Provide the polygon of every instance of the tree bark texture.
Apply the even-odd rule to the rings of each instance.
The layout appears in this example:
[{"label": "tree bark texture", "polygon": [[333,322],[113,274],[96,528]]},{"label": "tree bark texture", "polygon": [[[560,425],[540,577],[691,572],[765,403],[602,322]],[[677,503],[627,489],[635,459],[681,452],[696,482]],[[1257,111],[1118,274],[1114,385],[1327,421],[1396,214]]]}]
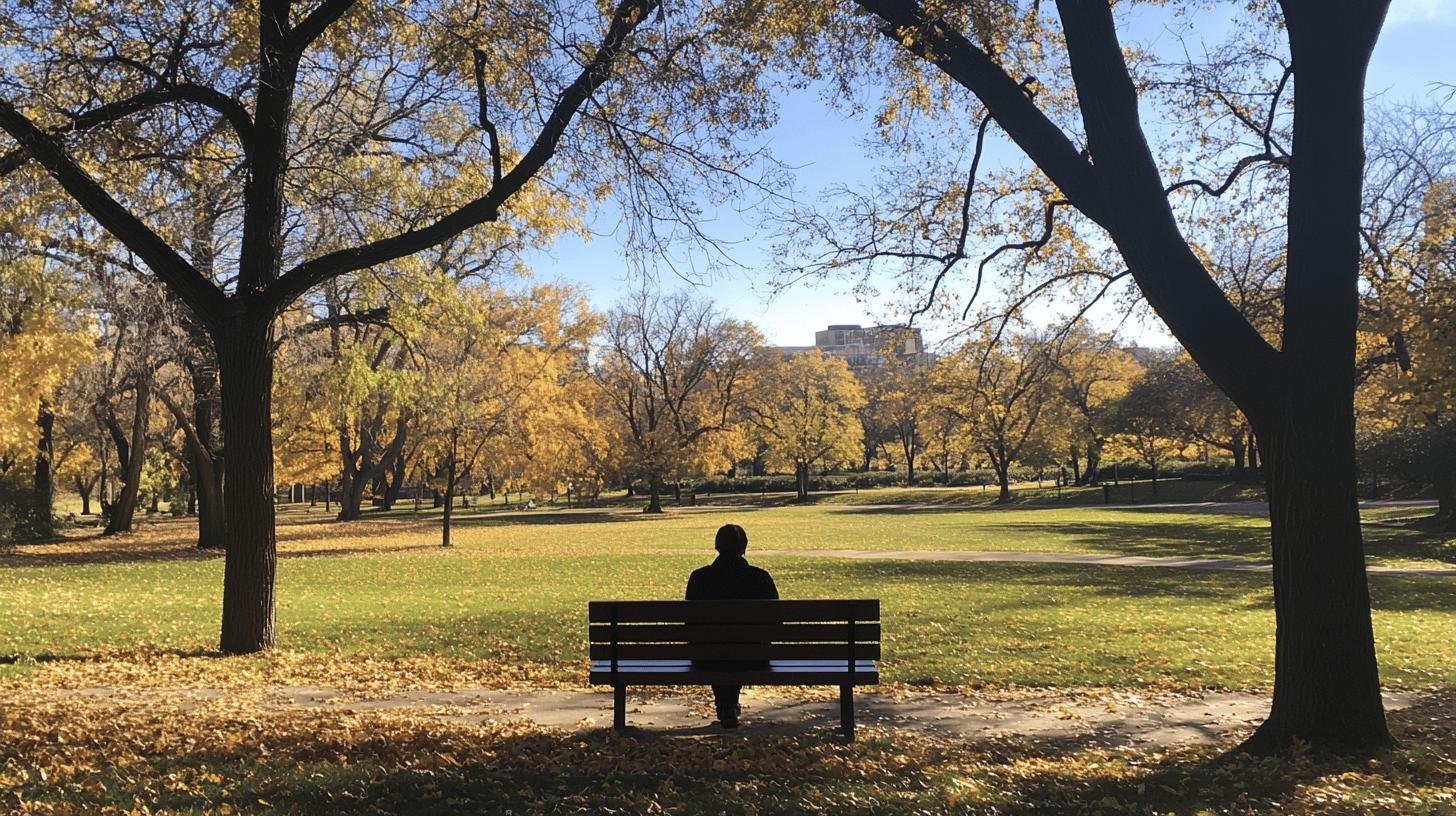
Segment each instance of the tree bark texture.
[{"label": "tree bark texture", "polygon": [[150,378],[140,377],[135,386],[135,402],[131,435],[129,442],[114,424],[112,430],[124,472],[122,487],[112,504],[110,516],[103,535],[111,535],[131,531],[138,497],[144,456],[150,398]]},{"label": "tree bark texture", "polygon": [[35,538],[48,539],[55,535],[53,510],[54,498],[54,428],[55,416],[48,402],[42,400],[38,413],[37,424],[40,432],[35,461],[33,487],[32,534]]},{"label": "tree bark texture", "polygon": [[1325,749],[1358,751],[1389,741],[1380,693],[1357,501],[1357,478],[1350,464],[1354,454],[1353,433],[1340,431],[1346,421],[1316,394],[1316,403],[1281,428],[1261,428],[1260,441],[1263,449],[1270,508],[1276,624],[1275,690],[1269,716],[1243,747],[1257,754],[1286,750],[1294,739]]},{"label": "tree bark texture", "polygon": [[196,487],[199,527],[198,548],[217,549],[226,547],[226,521],[223,489],[225,462],[214,437],[213,428],[218,396],[217,374],[210,361],[207,365],[195,361],[189,366],[194,398],[193,423],[198,449],[194,454],[194,483]]},{"label": "tree bark texture", "polygon": [[[183,434],[186,465],[190,473],[198,514],[198,549],[220,549],[226,546],[226,522],[222,492],[222,475],[219,471],[220,464],[212,454],[210,443],[201,435],[211,424],[211,407],[199,410],[195,405],[192,418],[167,395],[159,391],[158,396],[173,416]],[[197,383],[194,378],[194,399],[214,400],[214,395],[196,391]]]},{"label": "tree bark texture", "polygon": [[[405,479],[407,467],[404,455],[395,455],[393,464],[388,471],[388,480],[380,504],[380,509],[387,512],[393,508],[399,497]],[[401,438],[403,435],[403,428],[401,428]]]},{"label": "tree bark texture", "polygon": [[274,643],[274,581],[276,566],[276,549],[271,420],[271,393],[273,370],[271,321],[231,314],[225,339],[218,347],[224,444],[226,448],[224,490],[227,538],[220,647],[225,654],[247,654],[271,648]]},{"label": "tree bark texture", "polygon": [[86,516],[92,514],[91,505],[91,496],[94,482],[88,482],[78,477],[73,480],[78,494],[82,503],[81,515]]}]

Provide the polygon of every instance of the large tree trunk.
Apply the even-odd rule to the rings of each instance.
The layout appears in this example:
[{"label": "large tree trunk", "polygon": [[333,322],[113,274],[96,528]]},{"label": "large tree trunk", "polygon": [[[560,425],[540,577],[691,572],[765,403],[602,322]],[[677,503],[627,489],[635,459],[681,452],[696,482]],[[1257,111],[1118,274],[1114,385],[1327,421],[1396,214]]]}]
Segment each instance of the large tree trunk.
[{"label": "large tree trunk", "polygon": [[1099,440],[1094,439],[1088,443],[1086,453],[1086,464],[1084,472],[1084,479],[1086,484],[1096,484],[1100,479],[1100,460],[1103,443]]},{"label": "large tree trunk", "polygon": [[129,441],[121,434],[113,419],[112,432],[124,470],[122,487],[112,505],[110,517],[103,534],[110,535],[127,532],[131,529],[138,497],[144,456],[151,383],[149,377],[139,377],[135,387],[135,400],[132,433]]},{"label": "large tree trunk", "polygon": [[40,432],[34,468],[32,522],[31,532],[34,537],[48,539],[55,535],[53,512],[54,498],[54,425],[55,417],[47,401],[42,400],[37,417],[37,424]]},{"label": "large tree trunk", "polygon": [[996,503],[1008,503],[1012,497],[1009,485],[1009,474],[1010,462],[1005,454],[1004,447],[999,446],[995,447],[988,447],[986,451],[997,477],[999,490]]},{"label": "large tree trunk", "polygon": [[1291,155],[1284,341],[1273,401],[1252,420],[1265,471],[1270,503],[1277,627],[1275,689],[1270,715],[1244,746],[1254,752],[1285,750],[1300,742],[1325,750],[1368,752],[1390,743],[1381,698],[1358,509],[1354,429],[1355,337],[1358,307],[1359,221],[1363,164],[1364,68],[1384,14],[1385,4],[1344,5],[1339,15],[1315,0],[1284,0],[1298,98]]},{"label": "large tree trunk", "polygon": [[796,483],[797,499],[800,501],[806,500],[808,496],[809,466],[803,462],[796,465]]},{"label": "large tree trunk", "polygon": [[1339,400],[1316,398],[1308,410],[1295,412],[1280,428],[1260,428],[1270,505],[1276,617],[1275,691],[1269,717],[1243,746],[1256,754],[1284,750],[1297,740],[1326,749],[1363,750],[1390,742],[1380,692],[1358,511],[1352,423],[1337,410],[1320,410],[1317,403],[1338,404]]},{"label": "large tree trunk", "polygon": [[271,416],[271,392],[273,373],[271,321],[250,319],[243,315],[230,315],[227,330],[218,348],[225,458],[224,500],[228,538],[226,552],[220,649],[227,654],[245,654],[270,649],[274,643],[274,586],[276,551]]},{"label": "large tree trunk", "polygon": [[661,496],[662,485],[658,477],[654,476],[649,479],[649,503],[644,510],[645,513],[662,513]]}]

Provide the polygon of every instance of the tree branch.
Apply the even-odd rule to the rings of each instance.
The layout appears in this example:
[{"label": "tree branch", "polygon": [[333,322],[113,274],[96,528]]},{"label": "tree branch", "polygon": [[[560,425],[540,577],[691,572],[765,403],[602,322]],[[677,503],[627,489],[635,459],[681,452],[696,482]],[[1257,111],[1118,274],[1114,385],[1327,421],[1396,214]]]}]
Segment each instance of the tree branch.
[{"label": "tree branch", "polygon": [[1244,409],[1263,403],[1271,397],[1266,385],[1276,381],[1279,355],[1231,304],[1193,252],[1180,231],[1141,126],[1136,88],[1128,71],[1109,4],[1105,2],[1057,0],[1080,107],[1097,176],[1105,190],[1118,189],[1118,206],[1109,209],[1104,223],[1150,304],[1208,375]]},{"label": "tree branch", "polygon": [[355,4],[356,0],[323,0],[318,6],[294,27],[290,33],[291,49],[294,53],[300,53],[307,48],[332,24],[345,14]]},{"label": "tree branch", "polygon": [[43,132],[28,118],[7,101],[0,99],[0,128],[6,131],[104,228],[139,256],[160,280],[186,304],[214,335],[221,325],[226,297],[215,285],[201,274],[159,235],[112,197],[68,155],[56,138]]},{"label": "tree branch", "polygon": [[503,165],[498,130],[489,115],[485,70],[486,64],[486,55],[481,49],[476,48],[472,50],[475,83],[477,87],[479,114],[479,125],[487,134],[492,167],[492,187],[498,186],[501,182]]},{"label": "tree branch", "polygon": [[918,56],[934,64],[959,84],[975,93],[997,123],[1078,208],[1095,222],[1102,223],[1104,208],[1103,193],[1090,165],[1063,131],[1035,105],[1023,84],[1015,80],[987,54],[941,20],[930,18],[915,0],[855,0],[858,5],[884,21],[881,32]]},{"label": "tree branch", "polygon": [[531,147],[508,173],[484,195],[464,205],[429,225],[356,247],[334,252],[300,263],[282,275],[267,291],[268,306],[277,314],[301,294],[327,279],[349,272],[392,261],[438,244],[469,228],[497,219],[502,206],[540,172],[553,155],[568,126],[584,103],[609,78],[612,67],[628,36],[659,4],[661,0],[623,0],[616,8],[606,33],[592,58],[573,81],[563,90]]},{"label": "tree branch", "polygon": [[[108,103],[72,117],[68,124],[44,131],[50,137],[57,138],[69,133],[83,132],[135,113],[175,101],[189,101],[204,105],[223,115],[237,133],[246,148],[247,134],[251,133],[252,121],[246,109],[239,103],[214,89],[191,83],[183,83],[148,89],[123,99]],[[0,155],[0,178],[25,165],[32,158],[26,149],[19,148]]]}]

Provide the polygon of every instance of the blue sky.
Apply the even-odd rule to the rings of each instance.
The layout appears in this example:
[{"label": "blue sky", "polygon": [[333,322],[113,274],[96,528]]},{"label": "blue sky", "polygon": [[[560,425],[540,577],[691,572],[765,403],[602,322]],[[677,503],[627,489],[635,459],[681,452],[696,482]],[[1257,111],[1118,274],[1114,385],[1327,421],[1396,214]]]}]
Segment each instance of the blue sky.
[{"label": "blue sky", "polygon": [[[774,294],[769,284],[764,260],[769,242],[730,211],[710,226],[710,232],[738,240],[731,253],[746,270],[726,273],[696,286],[698,293],[711,298],[733,316],[754,322],[774,345],[803,345],[813,343],[813,331],[832,323],[894,322],[905,319],[889,298],[856,299],[849,280],[799,284]],[[1456,0],[1395,0],[1372,60],[1367,88],[1370,96],[1393,102],[1414,100],[1431,92],[1433,84],[1456,82]],[[797,168],[796,182],[801,199],[810,200],[832,182],[855,186],[870,182],[876,165],[862,147],[867,125],[829,108],[812,91],[783,100],[779,122],[766,138],[771,151],[784,163]],[[597,309],[608,309],[625,289],[636,285],[615,235],[616,214],[605,210],[593,216],[589,224],[599,235],[588,242],[568,236],[547,252],[533,253],[524,260],[542,277],[574,282],[585,288]],[[1131,339],[1145,343],[1167,342],[1155,321],[1129,328]],[[688,286],[669,271],[658,273],[659,285],[666,290]],[[947,329],[932,324],[926,330],[932,342]]]}]

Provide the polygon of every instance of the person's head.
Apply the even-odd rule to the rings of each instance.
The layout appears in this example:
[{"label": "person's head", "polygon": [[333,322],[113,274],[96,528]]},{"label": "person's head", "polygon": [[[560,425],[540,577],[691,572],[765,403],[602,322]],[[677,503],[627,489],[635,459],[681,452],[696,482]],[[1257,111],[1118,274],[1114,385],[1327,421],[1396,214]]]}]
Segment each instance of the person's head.
[{"label": "person's head", "polygon": [[741,526],[734,524],[724,524],[717,532],[715,542],[715,548],[719,553],[729,555],[741,555],[745,553],[748,541],[746,533]]}]

